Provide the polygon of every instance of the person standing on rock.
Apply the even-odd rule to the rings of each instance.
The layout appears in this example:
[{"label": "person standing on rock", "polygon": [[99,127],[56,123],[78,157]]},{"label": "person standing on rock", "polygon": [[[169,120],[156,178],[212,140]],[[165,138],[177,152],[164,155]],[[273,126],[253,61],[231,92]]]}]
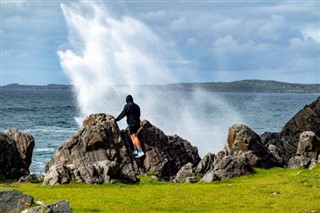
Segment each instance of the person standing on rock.
[{"label": "person standing on rock", "polygon": [[126,102],[127,104],[125,105],[123,110],[115,120],[117,122],[119,121],[126,116],[127,118],[127,123],[129,127],[130,135],[134,148],[133,154],[137,156],[134,157],[139,158],[143,156],[144,156],[144,152],[142,150],[140,141],[138,137],[137,138],[137,133],[140,128],[140,108],[137,104],[133,102],[133,99],[131,95],[126,96]]}]

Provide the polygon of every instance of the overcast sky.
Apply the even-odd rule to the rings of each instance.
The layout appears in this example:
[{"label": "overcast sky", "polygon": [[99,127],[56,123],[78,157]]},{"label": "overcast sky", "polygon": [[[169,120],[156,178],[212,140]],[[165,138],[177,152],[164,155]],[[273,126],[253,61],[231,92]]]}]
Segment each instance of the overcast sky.
[{"label": "overcast sky", "polygon": [[[181,67],[187,67],[197,73],[191,77],[179,75],[179,82],[188,82],[192,81],[201,82],[233,81],[247,79],[254,79],[273,80],[297,83],[320,83],[320,1],[270,1],[190,1],[135,1],[104,1],[99,4],[104,4],[119,17],[127,16],[135,18],[147,26],[181,55]],[[1,86],[12,83],[41,85],[53,83],[67,84],[71,82],[61,69],[57,51],[68,42],[68,33],[67,24],[61,8],[61,3],[68,5],[78,1],[31,1],[21,1],[1,0]],[[168,48],[168,54],[172,51]]]}]

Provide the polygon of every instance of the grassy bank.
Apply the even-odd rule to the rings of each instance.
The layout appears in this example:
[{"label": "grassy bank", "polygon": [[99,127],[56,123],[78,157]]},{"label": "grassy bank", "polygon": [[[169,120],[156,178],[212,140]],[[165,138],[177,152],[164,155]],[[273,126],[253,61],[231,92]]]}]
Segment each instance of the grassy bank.
[{"label": "grassy bank", "polygon": [[22,183],[0,183],[0,190],[6,189],[11,190],[15,189],[33,196],[35,200],[40,200],[48,203],[52,203],[64,199],[68,200],[73,208],[74,212],[320,212],[320,167],[311,170],[301,169],[290,170],[277,168],[268,170],[257,169],[255,174],[247,176],[219,182],[209,183],[185,184],[163,183],[164,182],[151,181],[147,178],[141,178],[141,183],[134,185],[126,185],[122,184],[108,185],[98,185],[74,184],[55,186],[41,186],[40,184]]}]

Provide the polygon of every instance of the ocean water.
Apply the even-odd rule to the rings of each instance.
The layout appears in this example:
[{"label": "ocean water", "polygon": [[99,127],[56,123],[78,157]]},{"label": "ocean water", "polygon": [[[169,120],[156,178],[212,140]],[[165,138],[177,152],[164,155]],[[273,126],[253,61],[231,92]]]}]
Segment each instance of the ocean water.
[{"label": "ocean water", "polygon": [[[167,134],[177,134],[185,138],[198,147],[201,157],[205,154],[209,152],[215,153],[223,148],[227,138],[228,127],[236,123],[243,123],[253,129],[256,133],[261,134],[266,131],[275,132],[280,131],[287,121],[293,117],[299,110],[316,99],[320,94],[300,94],[248,93],[206,93],[204,98],[213,100],[209,102],[201,98],[196,102],[192,102],[188,101],[191,94],[187,92],[165,92],[148,91],[149,94],[153,93],[163,98],[170,99],[170,96],[177,104],[157,107],[153,112],[167,118],[167,122],[158,121],[155,116],[153,120],[149,120],[143,110],[149,106],[140,105],[142,112],[142,119],[146,119],[161,129]],[[79,115],[79,107],[72,91],[68,90],[55,90],[51,89],[33,90],[24,90],[0,89],[0,131],[5,132],[12,127],[24,132],[31,134],[35,140],[35,148],[33,154],[33,161],[30,168],[31,172],[39,175],[43,173],[45,165],[50,159],[61,144],[79,130],[79,126],[76,120]],[[179,105],[189,105],[189,111],[202,122],[212,127],[212,130],[206,128],[201,131],[198,127],[196,132],[182,132],[177,121],[180,117],[172,117],[169,109],[179,111]],[[124,104],[123,97],[116,100],[119,114]],[[119,127],[122,129],[126,127],[125,119],[119,122]],[[117,114],[110,112],[107,104],[103,112],[117,116]],[[193,135],[192,140],[186,136]],[[208,103],[220,102],[218,104],[208,104]],[[139,98],[135,101],[139,104]],[[236,119],[232,119],[234,114]],[[191,124],[194,126],[198,124]]]}]

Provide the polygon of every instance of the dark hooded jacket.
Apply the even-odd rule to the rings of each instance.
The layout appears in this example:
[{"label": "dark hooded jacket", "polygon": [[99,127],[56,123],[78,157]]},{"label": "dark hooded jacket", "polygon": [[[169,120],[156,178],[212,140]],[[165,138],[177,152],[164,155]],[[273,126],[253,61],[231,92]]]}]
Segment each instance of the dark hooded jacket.
[{"label": "dark hooded jacket", "polygon": [[140,107],[136,104],[133,101],[133,99],[131,95],[128,95],[126,98],[126,103],[127,103],[124,107],[123,111],[120,114],[116,119],[116,121],[120,121],[122,118],[126,116],[127,118],[127,123],[129,126],[133,126],[140,125]]}]

